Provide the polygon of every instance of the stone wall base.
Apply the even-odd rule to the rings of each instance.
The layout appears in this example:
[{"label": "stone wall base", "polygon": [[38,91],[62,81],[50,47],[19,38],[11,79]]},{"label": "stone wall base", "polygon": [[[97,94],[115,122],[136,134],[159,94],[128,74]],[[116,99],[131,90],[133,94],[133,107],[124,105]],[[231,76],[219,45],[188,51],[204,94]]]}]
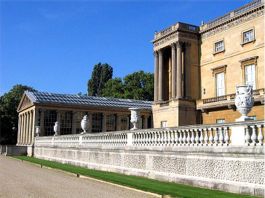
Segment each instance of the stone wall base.
[{"label": "stone wall base", "polygon": [[8,156],[14,156],[23,155],[27,155],[27,146],[23,146],[7,145],[1,145],[0,154]]},{"label": "stone wall base", "polygon": [[260,196],[264,196],[264,159],[263,154],[224,153],[212,152],[188,152],[181,149],[177,152],[169,151],[157,150],[123,149],[81,148],[66,148],[44,147],[34,147],[34,156],[38,158],[85,167],[92,169],[115,172],[131,175],[141,176],[164,181],[174,182],[212,189],[217,189],[229,192]]}]

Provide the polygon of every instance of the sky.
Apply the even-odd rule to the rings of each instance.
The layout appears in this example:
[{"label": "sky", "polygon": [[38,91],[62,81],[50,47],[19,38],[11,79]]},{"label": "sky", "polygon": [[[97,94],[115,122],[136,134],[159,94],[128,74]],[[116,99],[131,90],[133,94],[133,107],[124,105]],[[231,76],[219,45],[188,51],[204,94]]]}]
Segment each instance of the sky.
[{"label": "sky", "polygon": [[19,0],[0,0],[0,96],[9,91],[14,85],[19,84],[30,86],[40,91],[59,93],[67,93],[74,94],[87,92],[87,82],[91,75],[94,65],[100,62],[109,64],[114,68],[113,77],[123,77],[131,73],[141,70],[148,72],[153,72],[154,68],[153,58],[152,41],[155,31],[160,31],[177,22],[184,22],[200,26],[201,21],[208,22],[251,1],[249,0],[143,0],[115,0],[100,0],[96,1],[82,0],[73,1],[55,0],[46,1],[42,0],[29,1]]}]

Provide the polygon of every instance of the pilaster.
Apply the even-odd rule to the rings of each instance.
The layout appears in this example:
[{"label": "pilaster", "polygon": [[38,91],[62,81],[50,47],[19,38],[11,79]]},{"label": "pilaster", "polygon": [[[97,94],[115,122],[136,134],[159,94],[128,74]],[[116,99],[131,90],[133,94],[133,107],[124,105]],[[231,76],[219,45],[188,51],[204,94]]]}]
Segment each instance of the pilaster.
[{"label": "pilaster", "polygon": [[158,78],[159,78],[158,82],[159,86],[158,91],[159,89],[158,99],[159,101],[163,101],[163,72],[164,74],[163,69],[163,54],[162,50],[160,50],[158,51],[159,59],[159,70],[158,74],[159,72]]},{"label": "pilaster", "polygon": [[171,46],[171,51],[172,55],[171,53],[172,59],[172,98],[176,98],[176,46],[174,42]]},{"label": "pilaster", "polygon": [[182,98],[182,43],[178,42],[177,43],[177,98]]}]

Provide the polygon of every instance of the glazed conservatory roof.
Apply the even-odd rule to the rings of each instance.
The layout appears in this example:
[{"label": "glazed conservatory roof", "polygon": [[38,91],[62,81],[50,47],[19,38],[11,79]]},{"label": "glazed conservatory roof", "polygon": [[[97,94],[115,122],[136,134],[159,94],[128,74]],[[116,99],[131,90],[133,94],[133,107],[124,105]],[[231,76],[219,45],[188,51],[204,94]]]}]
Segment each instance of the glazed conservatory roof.
[{"label": "glazed conservatory roof", "polygon": [[138,100],[126,99],[110,98],[104,97],[88,96],[84,95],[68,94],[63,94],[53,93],[34,91],[25,91],[25,95],[34,103],[41,104],[56,104],[67,105],[71,105],[98,106],[106,107],[127,108],[138,108],[142,109],[151,110],[152,101],[146,101]]}]

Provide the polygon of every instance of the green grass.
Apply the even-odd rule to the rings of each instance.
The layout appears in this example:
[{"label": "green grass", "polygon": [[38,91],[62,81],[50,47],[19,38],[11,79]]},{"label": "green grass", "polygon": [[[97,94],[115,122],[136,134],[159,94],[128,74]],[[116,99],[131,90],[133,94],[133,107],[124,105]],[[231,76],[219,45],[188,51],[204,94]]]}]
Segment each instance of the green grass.
[{"label": "green grass", "polygon": [[183,198],[249,198],[254,196],[240,195],[216,190],[212,190],[180,184],[167,182],[163,182],[151,179],[135,176],[129,176],[121,174],[111,172],[99,171],[71,165],[67,164],[63,164],[56,162],[38,159],[37,158],[22,156],[16,156],[17,159],[23,160],[42,165],[43,166],[54,168],[73,173],[91,177],[97,179],[106,181],[142,190],[155,193],[162,195],[171,195],[172,197]]}]

